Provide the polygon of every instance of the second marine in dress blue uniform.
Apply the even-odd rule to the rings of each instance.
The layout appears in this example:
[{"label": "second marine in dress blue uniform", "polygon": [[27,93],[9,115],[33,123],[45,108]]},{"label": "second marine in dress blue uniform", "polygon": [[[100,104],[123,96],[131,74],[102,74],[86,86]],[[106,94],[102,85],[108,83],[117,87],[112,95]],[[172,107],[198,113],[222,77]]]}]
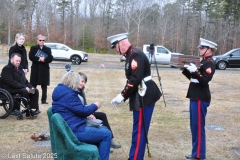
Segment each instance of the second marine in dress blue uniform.
[{"label": "second marine in dress blue uniform", "polygon": [[210,104],[211,100],[211,95],[209,87],[209,84],[212,79],[215,72],[215,63],[212,57],[212,52],[215,48],[216,44],[210,41],[200,38],[201,44],[198,48],[199,48],[200,55],[203,59],[200,63],[200,67],[198,70],[195,65],[191,64],[190,65],[186,65],[182,73],[191,81],[189,85],[188,91],[186,97],[190,99],[190,127],[192,135],[192,151],[191,155],[185,157],[188,159],[206,159],[206,143],[205,124],[205,120],[207,112],[207,108]]}]

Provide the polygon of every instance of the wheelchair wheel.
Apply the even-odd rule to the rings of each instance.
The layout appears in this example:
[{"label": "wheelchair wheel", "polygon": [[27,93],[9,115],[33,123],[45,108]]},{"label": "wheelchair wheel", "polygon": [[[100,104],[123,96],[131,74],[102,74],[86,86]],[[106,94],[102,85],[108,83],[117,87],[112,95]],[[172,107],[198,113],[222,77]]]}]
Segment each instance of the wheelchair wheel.
[{"label": "wheelchair wheel", "polygon": [[1,88],[0,89],[0,118],[3,119],[4,119],[10,115],[12,111],[14,103],[13,99],[10,93],[7,91]]}]

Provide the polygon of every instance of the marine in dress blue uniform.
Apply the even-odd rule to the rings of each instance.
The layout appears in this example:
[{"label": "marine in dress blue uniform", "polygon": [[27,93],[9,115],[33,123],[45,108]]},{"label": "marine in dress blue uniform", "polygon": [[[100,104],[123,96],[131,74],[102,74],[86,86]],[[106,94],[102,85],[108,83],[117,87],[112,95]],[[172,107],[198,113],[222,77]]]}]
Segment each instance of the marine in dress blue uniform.
[{"label": "marine in dress blue uniform", "polygon": [[216,50],[217,44],[211,41],[201,38],[200,39],[200,45],[198,46],[199,52],[202,57],[200,64],[200,68],[198,68],[193,64],[188,65],[184,65],[184,69],[182,73],[191,81],[189,85],[188,91],[186,97],[190,99],[190,126],[192,137],[192,151],[191,155],[186,156],[187,159],[206,159],[206,143],[205,124],[205,120],[207,113],[207,108],[210,104],[211,99],[211,95],[209,87],[209,84],[212,79],[215,72],[215,63],[212,57],[212,52]]},{"label": "marine in dress blue uniform", "polygon": [[[160,99],[161,95],[162,95],[159,89],[151,77],[151,73],[149,61],[146,55],[140,50],[132,46],[129,42],[127,38],[127,32],[122,34],[115,35],[107,38],[112,44],[111,48],[120,53],[121,55],[126,57],[125,70],[125,75],[127,79],[126,84],[124,88],[111,102],[112,106],[116,106],[122,102],[127,100],[129,98],[130,109],[133,113],[133,120],[132,141],[130,151],[128,159],[131,160],[143,160],[145,151],[146,143],[146,137],[144,131],[144,127],[143,118],[145,118],[146,129],[146,133],[148,133],[149,128],[152,115],[156,101]],[[146,86],[145,94],[142,98],[138,92],[138,88],[143,79]],[[144,111],[144,115],[142,114]]]}]

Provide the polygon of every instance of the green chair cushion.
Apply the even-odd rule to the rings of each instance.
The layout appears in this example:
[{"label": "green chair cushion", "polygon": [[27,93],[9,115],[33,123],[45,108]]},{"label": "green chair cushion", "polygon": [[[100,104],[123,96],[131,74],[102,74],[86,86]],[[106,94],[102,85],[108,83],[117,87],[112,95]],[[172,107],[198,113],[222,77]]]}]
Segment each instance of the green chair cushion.
[{"label": "green chair cushion", "polygon": [[52,153],[56,153],[55,145],[54,140],[54,135],[52,130],[51,119],[52,114],[53,116],[52,107],[51,107],[49,108],[48,108],[47,112],[49,124],[50,135],[51,147]]},{"label": "green chair cushion", "polygon": [[[87,144],[79,141],[61,115],[57,113],[56,113],[51,116],[51,125],[52,129],[53,141],[53,145],[56,147],[52,147],[52,150],[55,150],[57,154],[57,159],[66,160],[100,160],[97,146],[91,144]],[[51,138],[52,139],[52,135]],[[51,141],[52,144],[52,140]]]}]

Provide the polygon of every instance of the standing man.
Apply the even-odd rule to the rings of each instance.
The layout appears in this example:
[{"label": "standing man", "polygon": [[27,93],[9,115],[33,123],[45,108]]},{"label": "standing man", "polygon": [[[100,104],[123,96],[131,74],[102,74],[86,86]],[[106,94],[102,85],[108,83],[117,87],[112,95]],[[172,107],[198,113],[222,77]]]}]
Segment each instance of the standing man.
[{"label": "standing man", "polygon": [[[30,100],[29,104],[30,106],[31,111],[29,112],[27,109],[26,113],[26,117],[35,116],[40,113],[39,109],[38,100],[39,94],[38,90],[33,87],[28,81],[25,76],[25,73],[22,66],[20,65],[21,61],[21,55],[18,53],[13,53],[10,58],[10,62],[2,69],[1,77],[2,81],[2,87],[8,91],[9,93],[14,95],[19,94],[23,97],[24,97],[28,100]],[[26,107],[28,104],[26,101],[23,101],[23,103]],[[34,90],[34,92],[31,92],[31,90]],[[18,111],[20,112],[20,107]],[[31,110],[34,109],[35,109],[35,111]]]},{"label": "standing man", "polygon": [[47,100],[47,85],[51,84],[50,83],[50,70],[49,63],[51,63],[53,59],[51,49],[44,45],[44,44],[46,37],[42,35],[38,35],[37,37],[37,41],[38,45],[31,47],[29,54],[29,58],[32,62],[30,79],[30,83],[36,88],[37,85],[41,85],[42,92],[42,96],[41,99],[42,104],[48,104],[46,100]]},{"label": "standing man", "polygon": [[[161,95],[162,95],[159,89],[155,83],[152,79],[149,61],[145,54],[140,50],[132,46],[129,41],[127,37],[128,33],[124,33],[120,34],[114,35],[107,38],[111,43],[111,48],[113,49],[121,55],[126,57],[125,69],[125,73],[127,80],[126,84],[124,88],[121,93],[116,96],[111,102],[112,106],[116,107],[120,103],[127,100],[129,98],[130,109],[133,113],[133,120],[132,141],[128,160],[143,160],[144,158],[145,149],[147,141],[147,135],[149,128],[153,111],[154,110],[155,102],[160,99]],[[140,94],[144,97],[141,97],[138,91],[139,86],[145,94]]]},{"label": "standing man", "polygon": [[[17,33],[15,37],[15,41],[13,46],[10,47],[9,52],[9,61],[10,63],[11,55],[14,53],[19,53],[21,56],[21,61],[20,65],[22,66],[23,70],[25,73],[26,74],[27,74],[29,70],[28,68],[28,64],[26,48],[25,49],[24,43],[26,39],[26,35],[22,33]],[[20,110],[20,100],[16,100],[14,101],[18,101],[14,103],[13,111],[12,114],[14,115],[18,115]]]},{"label": "standing man", "polygon": [[190,65],[184,65],[184,69],[182,73],[191,81],[188,89],[187,96],[190,100],[190,126],[192,137],[192,151],[191,155],[186,156],[187,159],[206,159],[206,145],[205,124],[205,120],[207,112],[207,108],[210,104],[211,99],[211,95],[209,87],[209,84],[215,72],[215,63],[212,57],[212,52],[216,51],[217,44],[211,41],[201,38],[200,39],[200,44],[198,47],[199,53],[203,60],[200,63],[200,68],[198,69],[194,64],[190,63]]}]

